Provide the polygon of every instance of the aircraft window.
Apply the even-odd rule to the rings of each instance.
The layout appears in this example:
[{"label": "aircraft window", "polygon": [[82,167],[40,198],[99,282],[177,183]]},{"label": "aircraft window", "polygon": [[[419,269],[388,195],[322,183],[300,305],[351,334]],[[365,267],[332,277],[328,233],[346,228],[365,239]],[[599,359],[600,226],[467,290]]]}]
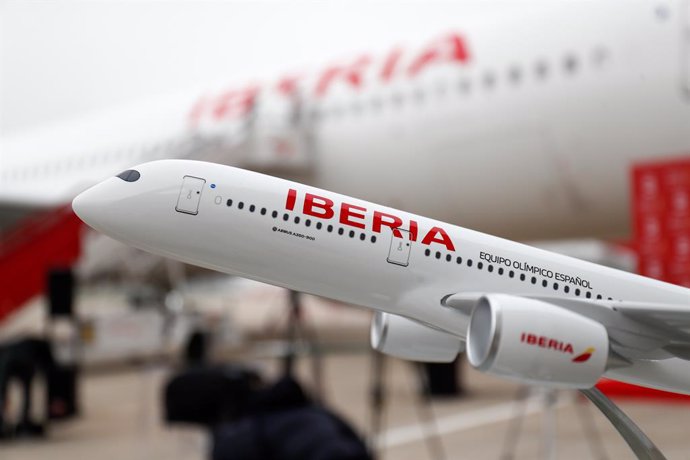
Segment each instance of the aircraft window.
[{"label": "aircraft window", "polygon": [[404,104],[404,98],[402,94],[395,92],[392,96],[392,101],[394,105],[401,106]]},{"label": "aircraft window", "polygon": [[344,233],[344,229],[343,228],[339,228],[338,230],[338,234],[341,235],[345,234]]},{"label": "aircraft window", "polygon": [[452,256],[449,254],[447,254],[446,257],[446,261],[449,262],[452,260]]},{"label": "aircraft window", "polygon": [[352,238],[355,236],[355,232],[352,230],[350,231],[349,232],[349,237]]},{"label": "aircraft window", "polygon": [[127,182],[133,182],[137,181],[140,177],[140,173],[138,171],[134,170],[126,170],[116,176],[123,180]]},{"label": "aircraft window", "polygon": [[493,265],[488,265],[488,267],[487,268],[489,272],[493,272],[494,268]]},{"label": "aircraft window", "polygon": [[670,17],[670,12],[667,7],[668,6],[662,5],[658,5],[655,9],[655,14],[658,20],[662,22],[666,20]]},{"label": "aircraft window", "polygon": [[467,266],[470,267],[471,267],[473,263],[472,259],[468,259],[467,262]]},{"label": "aircraft window", "polygon": [[333,231],[333,227],[332,225],[328,225],[327,230],[329,233]]},{"label": "aircraft window", "polygon": [[252,204],[249,208],[249,211],[253,213],[254,212],[256,208],[255,209],[255,205]]},{"label": "aircraft window", "polygon": [[547,63],[543,60],[541,60],[536,62],[534,69],[536,74],[539,79],[545,79],[548,75],[548,67]]},{"label": "aircraft window", "polygon": [[531,283],[534,284],[536,284],[537,280],[536,277],[532,277],[531,279]]},{"label": "aircraft window", "polygon": [[524,273],[522,274],[520,274],[520,279],[521,281],[525,281],[526,277]]},{"label": "aircraft window", "polygon": [[487,71],[484,75],[482,80],[484,85],[486,89],[493,89],[496,83],[496,80],[495,75],[491,72]]},{"label": "aircraft window", "polygon": [[322,228],[322,224],[321,222],[317,222],[316,224],[316,228],[320,230]]},{"label": "aircraft window", "polygon": [[591,298],[592,295],[591,292],[587,291],[586,294],[586,298]]},{"label": "aircraft window", "polygon": [[441,257],[441,254],[438,250],[435,254],[435,258],[438,259],[442,258]]},{"label": "aircraft window", "polygon": [[459,81],[458,88],[460,92],[464,94],[469,93],[471,88],[471,84],[469,80],[465,78],[464,78]]},{"label": "aircraft window", "polygon": [[376,243],[377,239],[378,238],[374,235],[371,236],[371,241],[372,243]]},{"label": "aircraft window", "polygon": [[612,297],[608,297],[608,300],[611,301],[613,300]]},{"label": "aircraft window", "polygon": [[238,209],[241,209],[239,210],[243,209],[244,205],[244,203],[243,202],[239,202],[238,205]]},{"label": "aircraft window", "polygon": [[559,286],[558,283],[554,283],[553,285],[553,289],[556,290],[558,290]]},{"label": "aircraft window", "polygon": [[268,210],[264,207],[263,207],[260,212],[261,215],[265,215],[267,211]]},{"label": "aircraft window", "polygon": [[478,262],[477,267],[477,269],[481,270],[483,268],[483,264],[482,262]]},{"label": "aircraft window", "polygon": [[463,263],[462,262],[462,257],[457,257],[456,259],[456,263],[459,264]]},{"label": "aircraft window", "polygon": [[286,221],[290,220],[289,219],[289,214],[285,213],[283,216],[283,220]]},{"label": "aircraft window", "polygon": [[379,97],[374,97],[370,102],[371,106],[375,109],[377,110],[381,109],[382,105],[382,101],[381,100]]},{"label": "aircraft window", "polygon": [[508,73],[508,77],[512,84],[518,84],[520,83],[522,78],[522,74],[520,68],[517,66],[513,66],[509,69]]},{"label": "aircraft window", "polygon": [[424,92],[422,88],[416,88],[418,89],[414,90],[413,95],[414,98],[417,103],[424,103],[425,97],[425,96]]},{"label": "aircraft window", "polygon": [[278,214],[278,212],[274,210],[272,213],[272,217],[275,218],[277,218]]},{"label": "aircraft window", "polygon": [[581,292],[581,291],[579,288],[575,290],[575,294],[576,296],[580,296]]},{"label": "aircraft window", "polygon": [[431,253],[430,249],[427,248],[425,251],[425,256],[430,256],[430,252]]},{"label": "aircraft window", "polygon": [[360,236],[360,240],[363,241],[366,239],[366,235],[363,233],[361,233]]},{"label": "aircraft window", "polygon": [[227,207],[231,207],[233,203],[233,200],[232,199],[228,199],[226,202]]},{"label": "aircraft window", "polygon": [[547,280],[543,280],[542,283],[542,287],[546,288],[548,286],[548,282]]},{"label": "aircraft window", "polygon": [[311,225],[311,221],[310,219],[306,219],[305,222],[305,226],[310,227]]},{"label": "aircraft window", "polygon": [[510,278],[514,278],[515,273],[513,273],[515,272],[511,270],[510,272],[509,270],[509,276]]},{"label": "aircraft window", "polygon": [[564,70],[565,70],[567,74],[573,74],[577,71],[578,67],[578,61],[576,57],[572,54],[569,54],[564,57],[563,64]]},{"label": "aircraft window", "polygon": [[300,220],[299,216],[295,216],[294,221],[295,224],[299,224]]},{"label": "aircraft window", "polygon": [[504,269],[501,267],[499,267],[498,272],[499,275],[503,275],[504,273]]},{"label": "aircraft window", "polygon": [[599,300],[603,299],[602,298],[602,295],[600,294],[598,294],[596,298]]},{"label": "aircraft window", "polygon": [[564,292],[567,293],[568,293],[570,289],[569,286],[566,285],[564,288]]},{"label": "aircraft window", "polygon": [[608,59],[608,52],[606,48],[602,47],[598,47],[593,50],[591,57],[592,62],[596,67],[600,67],[605,64]]}]

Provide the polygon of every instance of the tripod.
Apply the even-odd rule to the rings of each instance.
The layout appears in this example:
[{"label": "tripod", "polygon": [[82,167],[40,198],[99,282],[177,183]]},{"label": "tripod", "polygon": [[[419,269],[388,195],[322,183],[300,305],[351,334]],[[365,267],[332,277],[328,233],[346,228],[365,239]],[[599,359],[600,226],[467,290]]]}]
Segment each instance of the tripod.
[{"label": "tripod", "polygon": [[310,354],[313,379],[313,395],[316,400],[322,401],[324,397],[323,379],[321,350],[317,343],[316,332],[307,326],[304,316],[304,310],[301,301],[300,293],[296,291],[288,291],[289,313],[286,333],[287,343],[287,351],[283,358],[283,369],[284,375],[293,376],[296,359],[301,347],[306,346]]},{"label": "tripod", "polygon": [[[372,368],[371,373],[372,379],[370,397],[370,438],[369,447],[372,458],[381,458],[381,454],[384,447],[381,441],[381,433],[385,427],[387,406],[386,402],[386,365],[388,358],[382,353],[372,350]],[[418,418],[426,432],[424,438],[430,457],[435,460],[444,460],[446,456],[441,437],[437,427],[436,421],[431,402],[432,402],[428,379],[422,363],[411,363],[414,376],[419,382],[420,388],[419,397],[415,399],[415,407]]]}]

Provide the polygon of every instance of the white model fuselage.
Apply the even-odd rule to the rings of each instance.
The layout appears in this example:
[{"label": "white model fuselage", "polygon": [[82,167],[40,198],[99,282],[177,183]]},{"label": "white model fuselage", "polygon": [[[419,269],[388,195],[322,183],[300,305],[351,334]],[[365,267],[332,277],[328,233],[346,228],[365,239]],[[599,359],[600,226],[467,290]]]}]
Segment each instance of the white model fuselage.
[{"label": "white model fuselage", "polygon": [[[136,166],[140,177],[131,183],[115,176],[77,196],[73,205],[78,215],[92,227],[133,246],[185,262],[410,318],[465,339],[469,316],[442,303],[445,298],[454,294],[502,293],[524,297],[587,300],[580,308],[591,310],[587,314],[611,328],[609,315],[619,301],[648,302],[690,307],[690,290],[550,253],[452,225],[296,183],[235,168],[194,161],[164,160]],[[609,371],[609,375],[628,381],[684,392],[690,392],[690,363],[664,354],[644,356],[639,361],[628,367]]]},{"label": "white model fuselage", "polygon": [[404,204],[407,209],[495,234],[523,238],[627,235],[628,227],[629,169],[635,162],[690,153],[690,0],[667,1],[543,2],[512,14],[464,17],[461,9],[448,4],[448,27],[414,47],[396,47],[376,56],[359,56],[301,76],[287,74],[270,82],[220,91],[198,92],[163,101],[156,101],[4,140],[0,179],[0,202],[51,204],[68,202],[78,190],[133,163],[168,157],[208,159],[210,149],[226,163],[270,170],[283,168],[286,177],[299,177],[311,184],[393,206]]}]

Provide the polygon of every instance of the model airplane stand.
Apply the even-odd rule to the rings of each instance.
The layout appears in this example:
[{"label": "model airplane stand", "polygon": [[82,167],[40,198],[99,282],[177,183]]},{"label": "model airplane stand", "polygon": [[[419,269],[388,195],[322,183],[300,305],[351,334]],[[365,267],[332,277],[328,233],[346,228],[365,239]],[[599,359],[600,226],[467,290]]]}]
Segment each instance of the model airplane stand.
[{"label": "model airplane stand", "polygon": [[288,376],[294,376],[294,365],[300,349],[304,344],[308,350],[311,360],[311,364],[313,380],[312,397],[318,401],[323,401],[324,396],[323,375],[322,369],[321,350],[318,345],[315,331],[307,325],[304,316],[304,310],[302,306],[300,293],[296,291],[288,291],[289,308],[287,330],[287,351],[284,356],[283,367],[284,374]]},{"label": "model airplane stand", "polygon": [[[527,414],[527,402],[538,390],[542,391],[543,417],[543,448],[542,459],[556,459],[556,437],[555,426],[558,395],[558,390],[550,389],[544,390],[534,387],[521,387],[516,396],[516,414],[505,436],[501,458],[503,460],[512,460],[522,431],[522,426]],[[626,414],[598,389],[594,388],[579,391],[596,406],[612,424],[630,447],[637,458],[641,460],[665,460],[665,457],[655,445],[645,434]],[[584,430],[586,438],[593,458],[604,460],[610,458],[606,453],[599,433],[593,428],[594,423],[590,413],[583,405],[576,403],[576,409]]]},{"label": "model airplane stand", "polygon": [[665,457],[658,448],[646,435],[628,416],[597,388],[595,387],[585,390],[581,390],[581,393],[591,401],[609,420],[630,447],[634,454],[641,460],[665,460]]},{"label": "model airplane stand", "polygon": [[[372,457],[376,458],[380,456],[380,452],[383,448],[379,442],[381,433],[385,427],[386,411],[386,380],[385,380],[387,356],[372,349],[372,377],[370,399],[370,439],[369,446]],[[427,375],[422,363],[414,362],[412,368],[415,374],[415,378],[419,378],[420,388],[419,396],[416,400],[415,408],[419,419],[426,432],[424,437],[430,457],[435,460],[443,460],[447,458],[431,405],[432,400]]]}]

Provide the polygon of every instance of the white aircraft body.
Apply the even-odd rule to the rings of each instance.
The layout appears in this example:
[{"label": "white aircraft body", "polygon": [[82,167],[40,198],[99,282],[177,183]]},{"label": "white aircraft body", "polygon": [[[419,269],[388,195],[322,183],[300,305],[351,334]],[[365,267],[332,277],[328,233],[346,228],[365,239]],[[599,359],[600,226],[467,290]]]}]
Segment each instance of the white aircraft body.
[{"label": "white aircraft body", "polygon": [[219,91],[195,92],[164,100],[146,103],[3,139],[0,175],[0,203],[29,206],[65,204],[86,187],[135,163],[162,158],[209,159],[305,181],[311,184],[394,206],[404,204],[407,209],[497,234],[520,238],[628,235],[628,171],[633,163],[655,158],[690,155],[690,0],[664,1],[626,1],[540,2],[510,14],[474,15],[464,18],[461,6],[448,5],[448,27],[418,43],[403,43],[378,56],[360,55],[311,73],[289,73],[273,81]]},{"label": "white aircraft body", "polygon": [[377,312],[372,328],[372,343],[378,350],[401,357],[427,361],[453,360],[465,343],[470,364],[483,371],[523,382],[573,388],[590,388],[603,375],[619,380],[690,395],[690,295],[688,289],[563,256],[383,206],[274,177],[222,165],[186,160],[161,160],[138,165],[83,192],[73,202],[74,211],[90,226],[120,241],[154,253],[204,267],[373,309]]}]

